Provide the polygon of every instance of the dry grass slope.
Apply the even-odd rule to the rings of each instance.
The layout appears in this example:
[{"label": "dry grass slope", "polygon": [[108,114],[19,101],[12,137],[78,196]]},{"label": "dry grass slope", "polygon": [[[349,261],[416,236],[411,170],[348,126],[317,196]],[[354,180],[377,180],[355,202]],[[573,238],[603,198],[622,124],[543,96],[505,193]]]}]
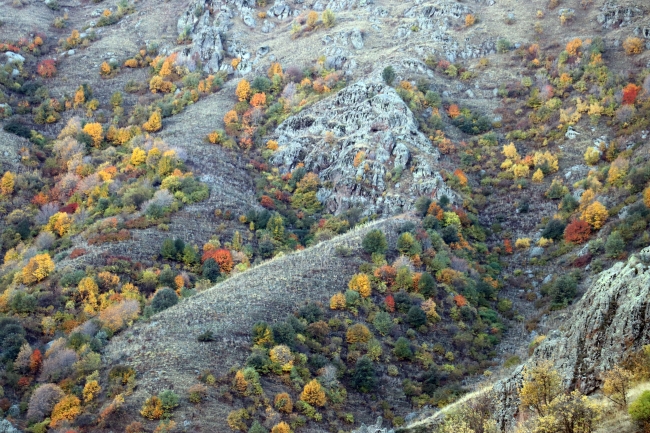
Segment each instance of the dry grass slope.
[{"label": "dry grass slope", "polygon": [[[106,349],[104,357],[107,365],[125,364],[136,368],[138,388],[128,402],[134,413],[148,395],[164,389],[173,389],[181,395],[194,383],[199,372],[207,368],[223,375],[230,367],[244,362],[249,344],[249,333],[253,324],[259,321],[274,322],[284,318],[294,309],[308,300],[326,303],[333,294],[345,288],[348,280],[357,270],[360,263],[361,242],[367,231],[378,228],[385,232],[392,247],[396,241],[396,229],[407,217],[399,216],[369,224],[303,251],[276,258],[229,279],[153,317],[150,321],[138,324],[126,332],[114,338]],[[192,420],[192,431],[225,431],[224,421],[231,407],[212,398],[202,405],[193,407],[184,406],[174,415],[177,420]],[[197,343],[197,336],[208,329],[214,332],[217,341],[207,343]],[[338,257],[335,249],[340,246],[350,248],[353,253],[350,257]]]}]

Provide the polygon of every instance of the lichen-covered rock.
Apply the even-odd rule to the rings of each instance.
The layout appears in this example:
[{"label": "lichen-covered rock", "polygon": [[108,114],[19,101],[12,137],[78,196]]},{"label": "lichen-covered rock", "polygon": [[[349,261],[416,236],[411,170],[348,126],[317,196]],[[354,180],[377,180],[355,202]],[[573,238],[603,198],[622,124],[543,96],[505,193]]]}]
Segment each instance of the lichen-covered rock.
[{"label": "lichen-covered rock", "polygon": [[354,207],[360,207],[366,215],[374,213],[390,215],[409,209],[419,195],[438,196],[445,194],[453,198],[455,194],[446,187],[438,171],[438,151],[420,131],[413,115],[393,88],[377,82],[361,81],[285,120],[276,130],[280,147],[270,160],[284,171],[291,171],[300,163],[304,163],[307,170],[317,172],[323,185],[318,195],[329,211],[339,213]]},{"label": "lichen-covered rock", "polygon": [[[650,247],[646,247],[627,261],[617,263],[609,269],[600,273],[589,285],[587,291],[573,309],[561,330],[551,332],[535,351],[528,364],[534,364],[539,361],[550,360],[563,378],[566,388],[576,388],[585,393],[590,393],[600,386],[599,375],[621,362],[625,355],[650,343],[650,330],[647,325],[650,320],[650,306],[647,301],[650,297]],[[519,405],[517,390],[522,379],[521,367],[508,378],[497,383],[491,392],[498,403],[495,415],[503,427],[512,425]]]}]

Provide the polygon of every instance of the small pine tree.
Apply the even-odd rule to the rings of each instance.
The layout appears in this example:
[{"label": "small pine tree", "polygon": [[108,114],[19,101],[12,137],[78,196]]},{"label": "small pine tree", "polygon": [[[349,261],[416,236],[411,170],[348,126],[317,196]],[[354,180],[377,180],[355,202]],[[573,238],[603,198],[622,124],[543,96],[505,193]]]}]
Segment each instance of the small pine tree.
[{"label": "small pine tree", "polygon": [[374,253],[385,254],[388,248],[388,244],[385,236],[381,230],[376,229],[367,233],[364,238],[362,242],[362,246],[366,252],[370,254]]},{"label": "small pine tree", "polygon": [[413,353],[410,347],[410,343],[407,339],[403,337],[399,337],[395,345],[393,352],[398,359],[409,360],[413,357]]},{"label": "small pine tree", "polygon": [[391,85],[394,81],[396,75],[393,67],[392,66],[388,66],[383,69],[382,74],[382,78],[386,84]]},{"label": "small pine tree", "polygon": [[352,375],[352,386],[363,393],[371,392],[376,388],[377,384],[376,372],[373,363],[367,356],[363,356],[356,362],[355,369]]}]

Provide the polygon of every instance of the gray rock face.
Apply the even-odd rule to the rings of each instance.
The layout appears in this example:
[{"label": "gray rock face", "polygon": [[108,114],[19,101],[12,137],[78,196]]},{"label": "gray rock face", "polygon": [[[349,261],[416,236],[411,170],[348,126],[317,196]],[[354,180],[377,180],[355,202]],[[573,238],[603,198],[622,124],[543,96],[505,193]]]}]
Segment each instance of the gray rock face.
[{"label": "gray rock face", "polygon": [[350,36],[350,41],[354,48],[358,50],[362,49],[364,46],[363,38],[361,32],[357,29],[355,28],[352,32]]},{"label": "gray rock face", "polygon": [[187,16],[187,13],[180,18],[178,24],[179,33],[188,32],[191,36],[192,42],[190,46],[184,50],[184,54],[191,58],[197,56],[203,63],[204,67],[204,71],[210,73],[219,70],[223,56],[223,47],[218,28],[212,24],[209,11],[205,11],[199,20],[192,22],[190,20],[194,15]]},{"label": "gray rock face", "polygon": [[[647,301],[650,297],[650,247],[646,247],[637,254],[630,257],[626,263],[620,262],[597,276],[565,322],[564,331],[552,331],[534,352],[529,364],[549,359],[563,378],[566,387],[574,387],[585,393],[590,393],[600,386],[598,377],[601,373],[610,369],[621,361],[626,353],[639,349],[650,342],[650,330],[648,326],[650,319],[650,305]],[[498,402],[498,409],[495,415],[503,427],[512,425],[519,403],[517,395],[517,389],[522,377],[520,368],[509,378],[498,382],[491,391]]]},{"label": "gray rock face", "polygon": [[630,24],[633,18],[638,16],[642,16],[644,12],[642,9],[633,6],[629,7],[618,5],[616,1],[607,1],[601,8],[597,18],[598,23],[607,29],[618,26],[622,27]]},{"label": "gray rock face", "polygon": [[8,420],[4,419],[0,421],[0,433],[20,433],[20,431],[13,426]]},{"label": "gray rock face", "polygon": [[418,129],[416,120],[408,108],[393,89],[378,82],[367,82],[361,81],[346,88],[338,93],[287,119],[276,130],[279,146],[271,161],[285,171],[293,170],[300,162],[304,163],[307,170],[317,172],[323,185],[317,196],[331,212],[339,213],[356,206],[361,207],[366,215],[374,213],[387,215],[399,213],[410,208],[419,195],[438,196],[445,194],[453,199],[455,195],[445,184],[437,170],[438,152],[431,143]]}]

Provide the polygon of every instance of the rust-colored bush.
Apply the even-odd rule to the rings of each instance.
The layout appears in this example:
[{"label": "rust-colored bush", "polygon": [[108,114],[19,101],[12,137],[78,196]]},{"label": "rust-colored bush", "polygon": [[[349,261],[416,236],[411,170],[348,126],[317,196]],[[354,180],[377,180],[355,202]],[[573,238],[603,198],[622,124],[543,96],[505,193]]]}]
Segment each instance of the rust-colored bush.
[{"label": "rust-colored bush", "polygon": [[37,72],[41,77],[46,78],[50,78],[56,75],[57,70],[56,68],[56,64],[55,60],[51,59],[45,59],[38,63],[37,68]]},{"label": "rust-colored bush", "polygon": [[564,239],[569,242],[580,244],[588,241],[591,234],[591,228],[589,224],[585,221],[580,220],[576,219],[567,225],[564,232]]}]

